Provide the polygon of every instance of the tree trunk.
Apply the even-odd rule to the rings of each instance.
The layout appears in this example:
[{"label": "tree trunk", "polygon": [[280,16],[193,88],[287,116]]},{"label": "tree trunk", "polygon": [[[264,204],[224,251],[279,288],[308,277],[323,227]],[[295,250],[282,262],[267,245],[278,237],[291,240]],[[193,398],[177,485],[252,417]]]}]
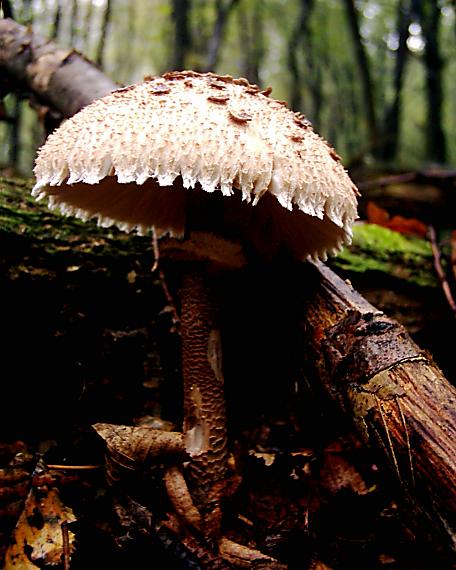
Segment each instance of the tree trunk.
[{"label": "tree trunk", "polygon": [[398,46],[395,57],[394,88],[394,98],[391,104],[386,111],[384,121],[384,128],[382,136],[382,158],[385,160],[393,160],[397,154],[402,97],[402,89],[405,66],[408,54],[407,41],[409,34],[408,30],[411,20],[411,11],[410,0],[400,0],[398,4],[397,13],[397,26]]},{"label": "tree trunk", "polygon": [[434,0],[415,0],[414,7],[422,28],[423,35],[426,43],[424,53],[424,60],[426,68],[427,86],[427,149],[429,159],[437,162],[444,163],[446,159],[446,142],[443,127],[443,117],[442,113],[443,101],[442,73],[443,65],[439,42],[440,14],[440,8]]},{"label": "tree trunk", "polygon": [[71,49],[64,49],[9,19],[2,19],[0,23],[0,70],[13,79],[18,89],[24,89],[31,90],[43,104],[48,105],[66,117],[70,117],[83,107],[95,99],[105,95],[116,89],[117,85],[105,75],[93,64]]},{"label": "tree trunk", "polygon": [[315,282],[303,303],[302,324],[308,343],[303,349],[307,354],[312,377],[318,378],[328,393],[353,420],[363,438],[378,454],[378,458],[390,466],[412,508],[427,519],[426,532],[432,535],[434,531],[440,536],[446,537],[449,548],[456,552],[456,389],[445,378],[433,361],[412,341],[403,327],[380,312],[322,263],[303,275],[303,283]]},{"label": "tree trunk", "polygon": [[362,41],[360,30],[358,13],[355,5],[354,0],[344,0],[349,23],[353,39],[355,53],[360,74],[360,79],[366,112],[367,128],[369,139],[369,144],[371,152],[375,152],[378,145],[378,127],[375,106],[374,87],[370,71],[370,67],[368,57]]},{"label": "tree trunk", "polygon": [[112,12],[112,0],[107,0],[105,10],[101,27],[100,35],[97,46],[96,51],[95,61],[97,65],[101,68],[103,68],[104,56],[107,32],[111,20]]},{"label": "tree trunk", "polygon": [[[292,79],[290,99],[290,104],[293,109],[297,111],[302,111],[302,93],[301,95],[302,84],[301,73],[297,56],[300,45],[308,43],[309,20],[314,4],[314,0],[301,0],[299,16],[295,27],[292,31],[288,44],[288,66]],[[309,48],[306,44],[305,49]]]},{"label": "tree trunk", "polygon": [[251,6],[244,3],[240,5],[238,11],[239,23],[238,27],[240,44],[243,48],[241,56],[241,63],[242,75],[248,79],[251,84],[261,85],[260,68],[264,53],[265,48],[264,37],[264,7],[261,0],[255,0]]},{"label": "tree trunk", "polygon": [[76,39],[77,34],[78,24],[78,4],[77,0],[71,0],[70,15],[70,28],[69,41],[69,45],[73,46],[77,45],[77,37]]},{"label": "tree trunk", "polygon": [[229,0],[226,2],[223,0],[217,0],[216,19],[213,32],[208,45],[208,51],[206,67],[206,71],[214,71],[218,62],[219,53],[227,23],[230,15],[234,7],[235,7],[239,0]]},{"label": "tree trunk", "polygon": [[57,3],[53,21],[52,30],[50,36],[53,40],[58,40],[58,38],[60,30],[61,23],[62,7],[61,0],[58,0]]},{"label": "tree trunk", "polygon": [[3,18],[7,18],[14,19],[13,12],[10,0],[1,0],[0,2],[0,6],[3,13]]},{"label": "tree trunk", "polygon": [[173,0],[173,7],[172,16],[174,23],[174,42],[173,59],[171,63],[171,68],[177,70],[183,70],[186,66],[186,56],[192,44],[189,24],[190,0]]},{"label": "tree trunk", "polygon": [[87,5],[83,21],[83,27],[82,32],[81,43],[83,47],[83,51],[87,54],[91,53],[90,52],[90,41],[91,33],[90,35],[92,25],[93,7],[93,3],[89,2]]}]

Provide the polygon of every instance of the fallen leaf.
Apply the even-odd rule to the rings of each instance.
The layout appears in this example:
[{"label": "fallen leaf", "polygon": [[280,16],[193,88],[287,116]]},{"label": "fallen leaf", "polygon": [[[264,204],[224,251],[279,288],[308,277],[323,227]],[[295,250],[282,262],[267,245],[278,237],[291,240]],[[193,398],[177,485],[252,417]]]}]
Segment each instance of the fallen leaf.
[{"label": "fallen leaf", "polygon": [[341,454],[328,452],[325,455],[323,464],[320,472],[322,485],[334,496],[343,489],[348,489],[359,495],[363,495],[368,494],[371,490],[367,486],[361,475],[354,466],[347,461]]},{"label": "fallen leaf", "polygon": [[398,215],[393,217],[386,223],[386,227],[394,231],[400,232],[400,233],[413,235],[424,238],[426,237],[428,230],[427,226],[422,222],[414,218],[405,218]]},{"label": "fallen leaf", "polygon": [[[60,499],[54,480],[48,473],[44,464],[39,462],[32,476],[32,484],[13,533],[12,539],[5,556],[4,570],[18,569],[23,570],[34,570],[46,565],[56,565],[62,563],[63,549],[63,539],[62,524],[73,522],[77,519],[70,508],[64,505]],[[68,532],[70,555],[74,548],[75,534]]]},{"label": "fallen leaf", "polygon": [[383,226],[388,222],[390,216],[387,211],[371,201],[369,201],[366,206],[366,210],[367,222]]},{"label": "fallen leaf", "polygon": [[366,216],[368,222],[385,227],[393,231],[405,234],[412,235],[424,238],[427,234],[428,229],[426,224],[414,218],[408,218],[398,215],[391,217],[387,211],[369,200],[366,207]]}]

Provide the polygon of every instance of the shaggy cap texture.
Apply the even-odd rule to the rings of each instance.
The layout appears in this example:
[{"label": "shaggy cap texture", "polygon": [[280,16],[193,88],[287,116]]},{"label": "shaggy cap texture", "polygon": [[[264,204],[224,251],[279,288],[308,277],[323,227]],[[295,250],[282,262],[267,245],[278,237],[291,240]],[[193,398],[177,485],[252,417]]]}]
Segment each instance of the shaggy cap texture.
[{"label": "shaggy cap texture", "polygon": [[244,79],[188,71],[168,73],[122,89],[92,103],[64,123],[50,135],[38,154],[35,167],[36,183],[32,193],[39,198],[48,196],[50,206],[85,219],[95,216],[104,227],[114,224],[126,231],[134,229],[142,233],[153,227],[159,233],[181,238],[188,229],[187,203],[189,195],[218,194],[228,209],[243,211],[239,216],[248,238],[258,243],[268,240],[279,248],[287,248],[298,258],[314,257],[324,259],[351,241],[351,226],[357,216],[357,191],[333,149],[315,133],[307,120]]}]

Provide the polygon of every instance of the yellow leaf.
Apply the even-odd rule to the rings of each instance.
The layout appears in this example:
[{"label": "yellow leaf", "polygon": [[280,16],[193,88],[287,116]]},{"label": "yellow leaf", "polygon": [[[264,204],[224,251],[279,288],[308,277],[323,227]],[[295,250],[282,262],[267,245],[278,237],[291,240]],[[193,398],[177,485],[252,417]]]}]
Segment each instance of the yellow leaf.
[{"label": "yellow leaf", "polygon": [[[4,570],[18,569],[23,570],[34,570],[40,567],[34,564],[56,565],[62,563],[63,547],[63,540],[62,523],[73,523],[76,519],[71,509],[63,504],[60,499],[58,489],[53,486],[53,480],[45,474],[34,475],[32,486],[24,504],[24,508],[17,522],[10,545],[5,556]],[[74,549],[74,534],[69,532],[70,554]]]}]

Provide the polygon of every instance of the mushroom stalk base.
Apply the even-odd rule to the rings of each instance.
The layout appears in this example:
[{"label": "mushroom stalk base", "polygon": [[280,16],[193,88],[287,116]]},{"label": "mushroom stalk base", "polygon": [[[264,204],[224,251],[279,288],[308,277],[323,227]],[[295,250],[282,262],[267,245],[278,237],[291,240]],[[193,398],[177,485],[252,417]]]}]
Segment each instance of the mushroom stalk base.
[{"label": "mushroom stalk base", "polygon": [[194,263],[185,272],[182,279],[181,300],[181,322],[184,392],[184,437],[186,450],[191,459],[188,468],[188,480],[191,494],[204,519],[217,517],[216,513],[220,512],[219,502],[227,475],[227,441],[224,384],[222,369],[220,332],[217,325],[217,311],[204,264]]}]

